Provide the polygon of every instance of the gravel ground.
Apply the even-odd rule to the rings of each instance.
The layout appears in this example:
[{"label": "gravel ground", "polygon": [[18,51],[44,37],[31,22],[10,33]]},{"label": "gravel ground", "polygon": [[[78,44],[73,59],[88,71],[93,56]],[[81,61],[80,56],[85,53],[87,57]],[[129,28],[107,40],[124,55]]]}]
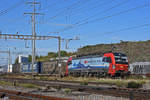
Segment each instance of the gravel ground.
[{"label": "gravel ground", "polygon": [[[39,94],[49,96],[60,97],[69,98],[73,100],[129,100],[128,98],[116,97],[108,96],[93,94],[82,92],[74,91],[70,91],[69,88],[67,93],[66,90],[66,89],[57,90],[57,89],[52,88],[46,91],[43,91],[46,89],[37,90],[39,89],[20,88],[22,87],[5,86],[0,86],[0,88],[4,89],[13,90],[24,92],[32,93],[35,94]],[[10,100],[7,98],[3,99],[0,99],[1,100]]]}]

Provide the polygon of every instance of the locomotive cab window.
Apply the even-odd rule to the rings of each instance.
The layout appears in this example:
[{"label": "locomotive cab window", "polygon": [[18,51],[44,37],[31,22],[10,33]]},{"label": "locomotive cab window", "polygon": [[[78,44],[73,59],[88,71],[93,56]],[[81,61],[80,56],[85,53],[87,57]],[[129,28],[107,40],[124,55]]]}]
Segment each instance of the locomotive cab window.
[{"label": "locomotive cab window", "polygon": [[128,60],[126,55],[119,53],[114,53],[115,60],[116,64],[128,64]]},{"label": "locomotive cab window", "polygon": [[72,61],[68,61],[68,65],[71,65],[72,63]]},{"label": "locomotive cab window", "polygon": [[112,62],[110,57],[104,57],[102,61],[105,62],[111,63]]}]

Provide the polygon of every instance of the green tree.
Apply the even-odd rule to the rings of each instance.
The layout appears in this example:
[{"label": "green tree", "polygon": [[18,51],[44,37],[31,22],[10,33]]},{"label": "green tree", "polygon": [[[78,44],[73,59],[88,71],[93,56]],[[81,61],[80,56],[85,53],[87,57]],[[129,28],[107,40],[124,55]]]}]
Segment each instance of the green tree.
[{"label": "green tree", "polygon": [[[57,56],[58,58],[58,52],[47,52],[49,53],[45,56],[36,56],[36,60],[39,61],[49,61],[51,59],[49,58],[54,58],[54,60]],[[65,57],[74,55],[76,53],[69,52],[62,50],[61,53],[61,57]],[[29,55],[29,61],[33,60],[32,59],[31,55]]]},{"label": "green tree", "polygon": [[18,56],[15,60],[15,64],[18,64],[19,63],[19,59]]},{"label": "green tree", "polygon": [[68,54],[66,51],[61,51],[61,57],[65,57],[69,55]]},{"label": "green tree", "polygon": [[28,62],[32,62],[32,56],[30,54],[28,57]]},{"label": "green tree", "polygon": [[53,58],[58,56],[58,54],[54,52],[48,52],[48,55],[46,56]]}]

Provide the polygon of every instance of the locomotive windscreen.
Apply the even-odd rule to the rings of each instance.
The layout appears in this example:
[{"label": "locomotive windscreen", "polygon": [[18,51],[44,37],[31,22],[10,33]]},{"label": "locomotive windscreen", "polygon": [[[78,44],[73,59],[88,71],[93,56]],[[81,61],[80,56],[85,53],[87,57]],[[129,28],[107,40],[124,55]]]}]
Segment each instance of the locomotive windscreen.
[{"label": "locomotive windscreen", "polygon": [[114,53],[115,60],[116,64],[128,64],[128,60],[126,55],[121,53]]}]

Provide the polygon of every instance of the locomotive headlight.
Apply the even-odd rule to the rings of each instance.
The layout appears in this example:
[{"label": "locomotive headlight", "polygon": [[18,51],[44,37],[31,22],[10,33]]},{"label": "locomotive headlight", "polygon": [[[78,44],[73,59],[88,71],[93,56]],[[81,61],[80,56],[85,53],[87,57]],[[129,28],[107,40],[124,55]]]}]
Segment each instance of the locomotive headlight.
[{"label": "locomotive headlight", "polygon": [[123,66],[120,66],[120,68],[123,68]]},{"label": "locomotive headlight", "polygon": [[115,69],[115,65],[113,65],[113,69]]}]

